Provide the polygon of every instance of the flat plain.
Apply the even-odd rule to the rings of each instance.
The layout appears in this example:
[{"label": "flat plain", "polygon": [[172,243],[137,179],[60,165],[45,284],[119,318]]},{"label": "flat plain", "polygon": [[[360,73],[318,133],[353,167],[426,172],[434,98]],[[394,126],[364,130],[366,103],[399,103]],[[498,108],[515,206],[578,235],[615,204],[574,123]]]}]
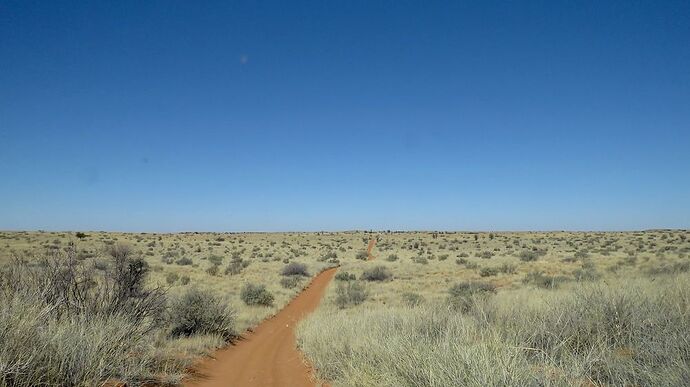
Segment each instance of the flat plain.
[{"label": "flat plain", "polygon": [[[339,267],[318,309],[301,322],[297,330],[297,344],[313,370],[312,380],[338,385],[424,385],[681,385],[690,380],[690,232],[682,230],[654,230],[630,232],[420,232],[224,233],[0,232],[0,263],[4,268],[0,336],[7,344],[0,351],[0,385],[70,384],[87,385],[112,382],[178,384],[194,371],[194,364],[282,309],[318,273],[329,267]],[[45,278],[71,272],[74,288],[92,293],[118,272],[142,273],[138,291],[129,293],[128,301],[140,305],[146,288],[161,292],[161,307],[137,321],[124,312],[85,307],[56,315],[45,311],[52,306],[40,285]],[[113,337],[126,331],[130,346],[109,344],[86,348],[75,343],[103,332],[80,318],[93,310]],[[42,347],[18,333],[33,329],[43,335]],[[202,321],[194,316],[200,304],[218,314]],[[76,353],[88,353],[93,362],[75,358]],[[41,369],[33,374],[25,370],[38,366],[31,361],[41,361]],[[30,323],[33,313],[42,319],[40,325]],[[132,331],[132,324],[151,328]],[[371,247],[374,260],[368,260],[367,248]],[[119,364],[103,366],[106,359]]]}]

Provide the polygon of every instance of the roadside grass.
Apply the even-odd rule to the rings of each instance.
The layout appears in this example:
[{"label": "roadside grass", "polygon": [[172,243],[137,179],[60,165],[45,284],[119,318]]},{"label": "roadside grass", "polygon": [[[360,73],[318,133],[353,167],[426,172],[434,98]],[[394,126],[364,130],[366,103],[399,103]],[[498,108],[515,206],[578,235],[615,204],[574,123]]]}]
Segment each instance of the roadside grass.
[{"label": "roadside grass", "polygon": [[524,288],[477,300],[473,308],[462,312],[441,301],[414,307],[363,305],[357,309],[342,311],[330,304],[321,308],[298,325],[298,344],[315,367],[319,378],[330,381],[335,386],[438,386],[461,385],[471,386],[606,385],[686,385],[690,377],[690,277],[680,274],[660,283],[642,277],[606,283],[571,283],[568,289],[550,290]]}]

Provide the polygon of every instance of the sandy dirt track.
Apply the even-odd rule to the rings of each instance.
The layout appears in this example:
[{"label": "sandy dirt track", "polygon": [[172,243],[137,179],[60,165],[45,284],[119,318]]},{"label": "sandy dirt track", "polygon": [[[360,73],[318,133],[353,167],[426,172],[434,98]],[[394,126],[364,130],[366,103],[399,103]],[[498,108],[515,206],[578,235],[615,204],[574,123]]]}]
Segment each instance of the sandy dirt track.
[{"label": "sandy dirt track", "polygon": [[195,376],[185,381],[184,386],[218,387],[223,386],[315,386],[313,375],[296,347],[295,334],[295,326],[297,322],[317,307],[337,269],[331,268],[317,275],[303,292],[298,295],[284,308],[273,317],[263,322],[250,333],[246,334],[236,343],[216,352],[212,358],[205,359],[195,367]]}]

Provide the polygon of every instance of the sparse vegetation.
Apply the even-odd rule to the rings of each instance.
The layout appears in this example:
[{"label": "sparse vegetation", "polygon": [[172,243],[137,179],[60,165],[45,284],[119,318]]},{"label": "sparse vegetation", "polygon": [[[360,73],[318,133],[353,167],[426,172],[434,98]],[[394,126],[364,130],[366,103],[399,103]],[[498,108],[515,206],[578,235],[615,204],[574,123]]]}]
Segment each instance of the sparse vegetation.
[{"label": "sparse vegetation", "polygon": [[389,269],[384,266],[376,266],[376,267],[364,271],[360,277],[360,279],[367,281],[387,281],[392,279],[392,274]]},{"label": "sparse vegetation", "polygon": [[361,283],[357,281],[348,281],[344,283],[339,283],[336,289],[336,304],[340,309],[350,306],[355,306],[361,304],[367,297],[367,291]]},{"label": "sparse vegetation", "polygon": [[[103,328],[104,324],[121,324],[132,340],[117,347],[138,355],[131,359],[110,352],[106,358],[120,361],[103,369],[104,378],[125,381],[135,385],[144,381],[176,383],[192,360],[227,341],[229,331],[200,328],[187,337],[175,324],[198,316],[173,311],[189,291],[200,291],[220,301],[235,296],[232,329],[240,333],[283,307],[308,280],[303,274],[312,275],[335,263],[341,266],[317,315],[347,309],[346,322],[372,310],[381,313],[390,308],[402,317],[409,308],[419,312],[445,308],[454,321],[476,324],[481,340],[474,342],[475,346],[535,345],[529,341],[509,341],[502,335],[516,332],[502,328],[511,321],[498,322],[513,305],[527,305],[525,314],[536,307],[541,313],[558,312],[556,301],[585,289],[603,286],[623,291],[630,287],[628,281],[664,285],[686,277],[690,271],[690,242],[683,231],[653,231],[636,233],[495,233],[493,238],[483,233],[437,233],[435,240],[432,233],[383,233],[377,244],[382,262],[359,260],[355,256],[373,237],[361,233],[287,234],[132,234],[91,232],[81,240],[73,233],[0,233],[0,264],[22,271],[61,272],[45,256],[72,254],[74,266],[88,276],[80,277],[96,291],[103,283],[121,282],[122,295],[142,295],[155,289],[168,291],[160,309],[134,326],[127,314],[68,323],[49,313],[32,328],[27,316],[24,329],[50,345],[70,346],[47,337],[65,329],[82,336],[58,340],[85,341],[102,331],[117,338],[115,327]],[[510,372],[526,372],[528,381],[541,380],[534,370],[551,369],[568,378],[564,385],[590,379],[590,375],[561,365],[572,361],[565,355],[541,348],[550,356],[517,350],[510,356],[527,361],[527,371],[517,368]],[[272,300],[268,306],[256,307],[259,303],[246,304],[241,296],[244,284],[261,284]],[[85,343],[55,363],[60,370],[69,370],[69,356],[96,351]],[[598,355],[600,373],[621,362],[618,351],[609,356]],[[484,283],[484,287],[460,286],[449,293],[450,279],[466,284]],[[638,348],[632,358],[638,368],[643,359]],[[29,307],[11,306],[4,316],[14,316],[13,311]],[[677,380],[677,369],[669,368],[669,380]],[[68,381],[83,378],[81,371],[75,371]],[[101,375],[81,384],[99,384]],[[650,375],[659,375],[657,368],[647,365]],[[618,380],[596,375],[591,380]],[[95,360],[84,367],[102,367]],[[665,350],[655,349],[658,356],[667,356]],[[122,305],[140,301],[136,297]],[[66,315],[61,306],[54,311]],[[444,325],[433,329],[443,333]],[[5,304],[6,289],[0,296]],[[557,324],[548,329],[563,329]],[[19,264],[12,258],[23,257]],[[492,343],[489,337],[501,339]],[[352,381],[339,384],[358,384]]]},{"label": "sparse vegetation", "polygon": [[268,291],[264,285],[259,285],[248,283],[242,288],[240,297],[245,303],[247,305],[270,306],[273,304],[274,296]]},{"label": "sparse vegetation", "polygon": [[180,297],[172,302],[169,315],[171,327],[171,334],[174,336],[190,336],[200,334],[211,334],[218,335],[225,340],[230,340],[235,336],[234,323],[234,312],[219,298],[213,294],[207,291],[203,291],[196,288],[190,288]]},{"label": "sparse vegetation", "polygon": [[304,277],[310,276],[306,265],[301,263],[293,262],[288,264],[282,269],[281,274],[284,276],[306,276]]},{"label": "sparse vegetation", "polygon": [[[458,314],[440,304],[426,304],[415,308],[383,307],[344,312],[334,309],[321,310],[299,325],[299,344],[314,365],[320,377],[339,385],[349,385],[375,378],[374,384],[409,386],[483,385],[579,385],[585,383],[600,385],[684,385],[689,376],[690,324],[690,284],[685,276],[662,285],[638,280],[623,286],[581,284],[568,291],[533,291],[537,297],[546,301],[530,300],[521,294],[475,299],[474,314]],[[485,292],[493,294],[493,288],[466,283],[453,287],[453,298],[465,300],[468,295]]]}]

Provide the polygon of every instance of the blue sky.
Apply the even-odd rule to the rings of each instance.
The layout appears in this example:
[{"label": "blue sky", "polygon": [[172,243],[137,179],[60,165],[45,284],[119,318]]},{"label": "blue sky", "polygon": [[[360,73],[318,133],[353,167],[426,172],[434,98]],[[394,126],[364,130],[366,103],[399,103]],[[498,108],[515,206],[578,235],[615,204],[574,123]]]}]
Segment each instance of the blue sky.
[{"label": "blue sky", "polygon": [[690,3],[685,1],[499,2],[362,1],[290,2],[233,1],[205,2],[49,2],[0,0],[0,229],[167,231],[192,230],[239,231],[381,229],[513,230],[615,230],[690,227]]}]

